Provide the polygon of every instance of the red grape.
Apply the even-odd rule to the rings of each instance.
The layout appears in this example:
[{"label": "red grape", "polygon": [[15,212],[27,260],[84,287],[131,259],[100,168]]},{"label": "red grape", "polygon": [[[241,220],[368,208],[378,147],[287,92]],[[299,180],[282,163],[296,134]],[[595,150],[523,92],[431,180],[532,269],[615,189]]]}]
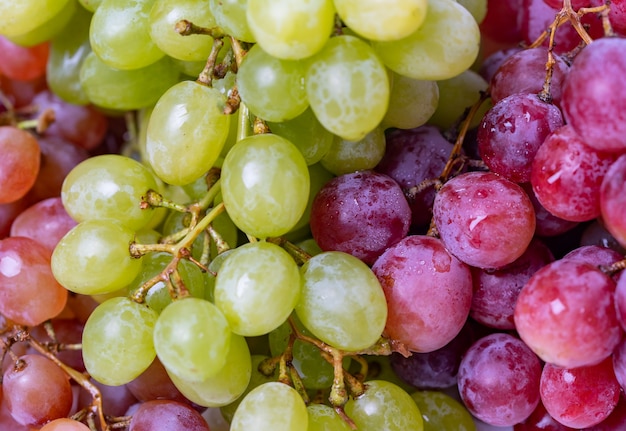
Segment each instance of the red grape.
[{"label": "red grape", "polygon": [[626,154],[619,157],[611,166],[605,175],[601,185],[600,194],[600,208],[603,221],[606,228],[612,235],[622,246],[626,247],[626,220],[623,215],[626,214]]},{"label": "red grape", "polygon": [[174,401],[168,400],[155,400],[142,403],[133,415],[129,427],[129,431],[178,431],[182,430],[189,431],[209,431],[209,428],[204,418],[198,412],[188,405]]},{"label": "red grape", "polygon": [[535,235],[543,237],[553,237],[564,233],[579,225],[579,223],[562,219],[552,214],[541,205],[534,192],[531,183],[523,183],[521,186],[527,194],[532,203],[535,213],[536,224]]},{"label": "red grape", "polygon": [[501,43],[517,43],[521,41],[521,35],[517,15],[522,4],[522,0],[489,0],[487,9],[487,13],[480,25],[481,34]]},{"label": "red grape", "polygon": [[49,42],[45,42],[41,44],[31,47],[26,47],[15,44],[6,38],[0,35],[0,73],[11,79],[18,80],[31,80],[45,75],[47,61],[49,53]]},{"label": "red grape", "polygon": [[127,386],[130,391],[138,400],[142,402],[159,399],[167,399],[182,402],[189,402],[176,387],[167,373],[161,362],[157,357],[145,371],[131,382],[127,383]]},{"label": "red grape", "polygon": [[0,129],[0,155],[1,153],[0,164],[0,204],[13,202],[23,197],[28,192],[35,182],[40,168],[40,149],[36,138],[30,133],[12,126],[2,126]]},{"label": "red grape", "polygon": [[613,353],[613,364],[615,376],[623,391],[626,391],[626,338],[623,338],[620,342],[616,348]]},{"label": "red grape", "polygon": [[67,418],[61,418],[50,422],[40,429],[39,431],[90,431],[90,428],[80,422]]},{"label": "red grape", "polygon": [[542,403],[540,402],[537,407],[527,419],[513,426],[513,431],[574,431],[574,429],[566,426],[558,422],[553,418],[550,415],[546,410]]}]

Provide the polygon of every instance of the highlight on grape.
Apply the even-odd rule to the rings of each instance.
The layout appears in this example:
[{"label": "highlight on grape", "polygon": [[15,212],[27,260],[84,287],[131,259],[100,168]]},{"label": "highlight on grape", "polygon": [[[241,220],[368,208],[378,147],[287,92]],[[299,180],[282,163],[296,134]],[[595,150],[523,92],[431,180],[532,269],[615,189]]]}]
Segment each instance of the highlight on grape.
[{"label": "highlight on grape", "polygon": [[455,431],[626,430],[626,135],[626,0],[25,0],[0,4],[0,430],[23,431]]}]

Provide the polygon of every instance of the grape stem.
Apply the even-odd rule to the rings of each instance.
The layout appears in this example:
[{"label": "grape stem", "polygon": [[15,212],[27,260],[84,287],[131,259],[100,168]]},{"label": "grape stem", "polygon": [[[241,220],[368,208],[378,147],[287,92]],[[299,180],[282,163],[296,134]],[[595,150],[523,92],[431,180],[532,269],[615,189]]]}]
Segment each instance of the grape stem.
[{"label": "grape stem", "polygon": [[607,266],[601,266],[600,269],[602,272],[609,276],[612,276],[621,271],[625,269],[626,269],[626,259],[624,259]]},{"label": "grape stem", "polygon": [[214,38],[211,51],[204,68],[199,75],[198,79],[195,81],[198,83],[210,87],[212,86],[213,73],[215,68],[216,61],[220,51],[224,44],[222,38]]},{"label": "grape stem", "polygon": [[178,33],[183,36],[196,35],[205,35],[210,36],[215,39],[222,38],[228,35],[218,26],[212,27],[210,28],[199,26],[190,21],[184,19],[177,22],[174,27],[174,30]]}]

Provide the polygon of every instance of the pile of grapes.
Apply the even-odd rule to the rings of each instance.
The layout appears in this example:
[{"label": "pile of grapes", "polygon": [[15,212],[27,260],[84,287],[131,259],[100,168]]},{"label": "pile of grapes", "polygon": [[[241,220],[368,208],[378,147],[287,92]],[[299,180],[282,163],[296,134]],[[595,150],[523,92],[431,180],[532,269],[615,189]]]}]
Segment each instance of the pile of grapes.
[{"label": "pile of grapes", "polygon": [[626,426],[626,90],[626,0],[339,0],[0,0],[0,429],[16,431],[209,431],[320,431],[625,430]]}]

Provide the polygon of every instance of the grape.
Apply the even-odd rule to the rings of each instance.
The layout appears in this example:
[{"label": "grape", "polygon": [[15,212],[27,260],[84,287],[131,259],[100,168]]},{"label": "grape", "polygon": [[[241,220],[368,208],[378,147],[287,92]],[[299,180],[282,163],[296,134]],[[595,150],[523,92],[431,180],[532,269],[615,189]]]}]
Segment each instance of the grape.
[{"label": "grape", "polygon": [[623,272],[619,277],[616,287],[615,292],[615,296],[614,298],[616,306],[617,317],[622,327],[626,330],[626,277]]},{"label": "grape", "polygon": [[34,184],[40,168],[40,156],[41,152],[36,139],[32,134],[12,126],[0,126],[0,152],[3,156],[0,162],[0,183],[2,187],[0,190],[0,204],[10,203],[16,201],[26,195],[26,194]]},{"label": "grape", "polygon": [[[495,51],[484,58],[479,70],[479,74],[488,82],[490,82],[495,74],[503,63],[510,57],[514,54],[522,50],[522,48],[518,46],[514,47],[504,48]],[[500,3],[506,3],[505,1]]]},{"label": "grape", "polygon": [[142,198],[150,190],[156,191],[157,184],[151,172],[144,166],[135,160],[124,156],[111,154],[92,157],[80,163],[68,174],[63,184],[61,195],[64,206],[73,219],[79,222],[87,220],[115,220],[134,231],[147,225],[153,215],[153,208],[141,209]]},{"label": "grape", "polygon": [[40,429],[40,431],[89,431],[88,427],[80,422],[67,418],[59,418],[47,423],[45,426]]},{"label": "grape", "polygon": [[258,45],[254,45],[247,53],[237,73],[237,84],[241,99],[255,115],[269,121],[280,122],[294,118],[303,113],[308,106],[308,102],[304,83],[305,67],[302,62],[281,59],[273,57],[267,53]]},{"label": "grape", "polygon": [[541,399],[548,413],[559,422],[567,426],[579,429],[593,426],[601,422],[610,415],[618,403],[620,395],[620,387],[615,377],[611,359],[608,358],[596,365],[573,368],[562,368],[552,364],[545,364],[541,377]]},{"label": "grape", "polygon": [[546,410],[541,401],[533,412],[526,420],[514,425],[513,431],[543,431],[541,430],[550,431],[573,431],[574,429],[566,426],[556,421]]},{"label": "grape", "polygon": [[382,121],[382,124],[385,129],[391,127],[403,129],[411,129],[424,125],[436,110],[439,100],[439,91],[437,83],[433,81],[413,79],[390,71],[392,77],[388,108]]},{"label": "grape", "polygon": [[490,170],[514,182],[522,183],[530,181],[532,162],[539,148],[550,133],[563,126],[563,120],[561,112],[556,106],[544,102],[533,94],[517,93],[501,100],[493,106],[481,120],[477,136],[479,154]]},{"label": "grape", "polygon": [[487,11],[487,7],[488,1],[486,0],[457,0],[457,2],[467,9],[472,15],[479,25],[485,19]]},{"label": "grape", "polygon": [[[429,352],[445,346],[459,333],[469,315],[472,292],[472,282],[469,268],[449,253],[439,239],[425,236],[409,236],[389,248],[374,262],[372,270],[380,282],[384,290],[388,308],[388,315],[385,332],[388,336],[403,343],[409,350],[420,352]],[[443,312],[447,314],[447,319],[439,319]]]},{"label": "grape", "polygon": [[246,336],[256,336],[268,333],[284,322],[294,309],[300,296],[300,275],[296,263],[287,252],[277,245],[261,241],[240,246],[230,254],[220,267],[215,286],[215,304],[225,315],[233,332]]},{"label": "grape", "polygon": [[238,407],[233,417],[230,429],[232,431],[247,431],[253,429],[258,429],[280,431],[295,431],[306,430],[308,426],[308,415],[305,403],[296,390],[289,386],[279,382],[269,382],[260,385],[247,394]]},{"label": "grape", "polygon": [[174,401],[168,400],[153,400],[141,404],[132,416],[128,430],[131,431],[177,431],[181,430],[192,431],[209,431],[209,427],[203,417],[195,410],[191,406]]},{"label": "grape", "polygon": [[408,232],[411,216],[410,209],[402,191],[397,183],[388,176],[372,171],[361,171],[337,177],[327,182],[316,195],[312,205],[310,226],[313,237],[322,249],[326,251],[334,250],[349,253],[369,264],[373,264],[376,259],[385,249],[401,240]]},{"label": "grape", "polygon": [[216,375],[225,364],[231,340],[231,332],[226,319],[220,310],[214,304],[202,299],[190,297],[175,301],[164,309],[158,317],[154,330],[154,343],[158,357],[168,372],[182,379],[199,382]]},{"label": "grape", "polygon": [[320,404],[310,404],[307,406],[308,418],[308,426],[307,431],[349,431],[350,429],[349,425],[338,415],[334,409],[326,405]]},{"label": "grape", "polygon": [[367,39],[386,41],[401,39],[408,36],[417,30],[425,20],[428,4],[427,0],[394,0],[383,3],[373,0],[362,1],[346,0],[334,0],[338,15],[348,27]]},{"label": "grape", "polygon": [[533,191],[532,184],[528,182],[526,183],[520,184],[526,193],[532,203],[535,213],[536,224],[535,235],[542,237],[551,237],[559,235],[571,230],[580,224],[579,223],[562,219],[554,215],[544,208]]},{"label": "grape", "polygon": [[612,357],[615,376],[620,385],[622,389],[626,388],[626,339],[622,339],[614,351]]},{"label": "grape", "polygon": [[56,36],[60,31],[66,27],[78,8],[75,1],[71,0],[65,2],[65,6],[57,13],[52,16],[45,22],[30,31],[14,36],[9,37],[13,42],[22,46],[33,46],[48,41]]},{"label": "grape", "polygon": [[602,181],[600,192],[600,206],[602,218],[605,227],[622,246],[626,246],[626,224],[622,216],[626,208],[625,190],[626,164],[626,155],[623,155],[614,162],[606,173]]},{"label": "grape", "polygon": [[592,265],[574,260],[565,259],[548,264],[534,274],[521,291],[516,302],[514,318],[517,330],[521,338],[542,360],[564,367],[577,367],[596,364],[609,356],[621,338],[621,329],[617,320],[613,295],[615,283]]},{"label": "grape", "polygon": [[483,172],[468,172],[453,178],[446,183],[436,195],[433,210],[434,220],[443,242],[449,251],[463,262],[481,268],[498,268],[510,263],[523,254],[531,240],[535,230],[535,219],[533,207],[525,192],[517,185],[493,173]]},{"label": "grape", "polygon": [[244,337],[232,333],[231,337],[230,346],[225,364],[215,375],[200,382],[193,382],[178,378],[174,373],[169,373],[172,381],[185,397],[200,406],[213,407],[220,407],[231,403],[241,396],[249,384],[251,375],[251,359],[249,349]]},{"label": "grape", "polygon": [[63,9],[67,4],[69,0],[26,0],[18,3],[7,1],[0,2],[0,16],[4,17],[0,25],[0,34],[11,37],[25,34],[43,24]]},{"label": "grape", "polygon": [[164,399],[188,403],[190,403],[174,384],[157,356],[153,361],[146,370],[145,370],[137,377],[125,385],[127,388],[138,401],[142,402],[159,399]]},{"label": "grape", "polygon": [[[415,31],[402,39],[384,42],[373,42],[373,47],[385,65],[398,74],[416,79],[427,80],[442,80],[451,78],[461,73],[469,68],[475,60],[479,51],[480,38],[479,27],[471,14],[462,6],[453,0],[429,0],[427,10],[423,24]],[[434,45],[438,49],[431,49]]]},{"label": "grape", "polygon": [[45,75],[46,65],[49,53],[50,46],[48,42],[43,43],[32,47],[23,47],[16,44],[5,38],[0,35],[0,73],[11,79],[24,80],[31,80]]},{"label": "grape", "polygon": [[247,234],[262,238],[283,235],[294,227],[304,212],[307,204],[310,180],[306,163],[298,149],[289,140],[273,134],[252,135],[241,140],[230,150],[224,161],[221,178],[223,199],[227,212],[236,226]]},{"label": "grape", "polygon": [[384,328],[387,315],[387,307],[383,291],[376,277],[364,263],[351,255],[336,251],[329,251],[314,256],[302,266],[301,271],[303,281],[301,298],[296,308],[297,315],[306,328],[323,341],[338,349],[354,351],[370,347],[379,339]]},{"label": "grape", "polygon": [[87,10],[90,12],[95,12],[102,2],[104,0],[78,0],[81,5]]},{"label": "grape", "polygon": [[[622,255],[618,252],[612,249],[595,245],[586,245],[575,248],[563,256],[561,260],[573,260],[589,264],[595,266],[608,266],[623,259]],[[616,281],[618,277],[617,273],[614,277]]]},{"label": "grape", "polygon": [[66,305],[67,297],[67,292],[54,278],[50,268],[50,251],[44,246],[30,238],[22,237],[9,237],[0,241],[0,313],[17,323],[22,325],[35,326],[58,315]]},{"label": "grape", "polygon": [[113,292],[124,287],[134,279],[141,269],[141,260],[130,257],[128,247],[134,236],[134,232],[114,221],[106,220],[88,220],[80,223],[67,233],[60,241],[52,254],[51,263],[52,272],[61,285],[72,292],[91,295]]},{"label": "grape", "polygon": [[[99,390],[102,397],[102,402],[106,409],[107,414],[111,416],[123,416],[128,412],[131,407],[136,405],[137,401],[125,385],[115,386],[111,386],[105,385],[91,378],[88,380]],[[81,390],[78,396],[78,406],[86,406],[90,405],[93,399],[92,394],[85,390]]]},{"label": "grape", "polygon": [[480,25],[480,29],[481,33],[485,38],[492,39],[500,43],[509,44],[517,44],[521,39],[521,32],[520,28],[521,24],[518,18],[518,14],[522,4],[522,0],[505,0],[497,1],[489,0],[486,15]]},{"label": "grape", "polygon": [[441,430],[456,431],[474,431],[476,428],[472,417],[465,407],[456,400],[442,392],[430,391],[416,391],[410,395],[416,403],[424,420],[424,431],[437,431]]},{"label": "grape", "polygon": [[310,237],[309,226],[311,213],[314,200],[316,195],[327,182],[331,180],[334,176],[323,167],[321,163],[317,163],[313,165],[309,165],[308,170],[309,170],[310,186],[309,197],[306,209],[300,219],[293,228],[291,232],[295,232],[301,229],[306,230],[306,236]]},{"label": "grape", "polygon": [[610,22],[615,32],[623,36],[626,35],[626,3],[622,0],[613,0],[611,4],[609,15]]},{"label": "grape", "polygon": [[10,234],[11,225],[21,212],[28,208],[29,202],[26,198],[22,198],[18,200],[10,203],[0,204],[0,239],[4,239],[6,237]]},{"label": "grape", "polygon": [[143,108],[153,105],[165,91],[177,82],[179,73],[167,57],[139,69],[127,70],[121,70],[110,67],[103,62],[92,52],[87,55],[83,61],[80,71],[80,83],[90,102],[104,108],[116,110],[130,110]]},{"label": "grape", "polygon": [[345,407],[346,413],[355,423],[360,431],[424,431],[424,426],[422,416],[416,404],[409,394],[395,384],[381,380],[371,380],[366,383],[366,391],[361,395],[348,401]]},{"label": "grape", "polygon": [[2,387],[4,394],[3,402],[11,413],[12,417],[20,424],[32,427],[39,427],[51,420],[63,417],[68,415],[72,406],[72,392],[68,376],[51,360],[37,354],[22,355],[13,366],[4,372],[2,383]]},{"label": "grape", "polygon": [[[323,126],[333,133],[347,140],[358,141],[380,124],[388,107],[390,90],[389,78],[384,66],[376,54],[368,44],[354,36],[345,35],[331,38],[317,55],[310,60],[305,78],[306,92],[311,108]],[[344,82],[351,82],[348,87]]]},{"label": "grape", "polygon": [[165,53],[159,49],[150,36],[150,26],[149,17],[151,9],[156,0],[137,0],[130,4],[124,0],[104,0],[95,12],[91,21],[89,34],[91,47],[97,56],[107,65],[113,68],[125,70],[130,69],[138,69],[149,65],[164,57]]},{"label": "grape", "polygon": [[580,240],[580,245],[597,245],[606,248],[613,249],[622,255],[626,254],[626,251],[606,229],[602,224],[600,220],[596,218],[596,220],[587,225],[583,231]]},{"label": "grape", "polygon": [[340,175],[360,171],[373,169],[381,160],[384,156],[386,143],[383,128],[377,127],[358,141],[352,141],[336,136],[330,148],[322,158],[321,163],[324,168],[335,175]]},{"label": "grape", "polygon": [[539,148],[536,154],[531,167],[531,183],[534,192],[541,205],[554,215],[563,219],[571,221],[588,221],[597,217],[601,214],[600,201],[602,180],[616,157],[609,153],[601,153],[588,146],[574,130],[569,123],[550,134]]},{"label": "grape", "polygon": [[208,28],[215,27],[216,22],[208,2],[199,0],[153,0],[148,16],[149,34],[152,41],[158,48],[168,55],[176,59],[188,61],[200,61],[205,62],[211,51],[212,40],[205,35],[193,35],[183,36],[174,30],[177,22],[184,19],[192,22],[196,25]]},{"label": "grape", "polygon": [[331,0],[314,0],[306,2],[294,2],[290,0],[248,0],[246,12],[247,24],[256,42],[269,54],[278,58],[295,60],[309,57],[320,51],[330,36],[333,27],[335,9]]},{"label": "grape", "polygon": [[211,10],[218,25],[228,34],[241,41],[254,43],[256,42],[247,22],[246,13],[248,5],[248,0],[209,0]]},{"label": "grape", "polygon": [[112,298],[99,305],[90,316],[85,325],[83,336],[82,350],[86,368],[89,373],[95,380],[110,386],[116,386],[125,384],[131,381],[141,374],[151,364],[155,357],[155,352],[153,342],[153,330],[158,314],[144,305],[136,303],[127,298]]}]

